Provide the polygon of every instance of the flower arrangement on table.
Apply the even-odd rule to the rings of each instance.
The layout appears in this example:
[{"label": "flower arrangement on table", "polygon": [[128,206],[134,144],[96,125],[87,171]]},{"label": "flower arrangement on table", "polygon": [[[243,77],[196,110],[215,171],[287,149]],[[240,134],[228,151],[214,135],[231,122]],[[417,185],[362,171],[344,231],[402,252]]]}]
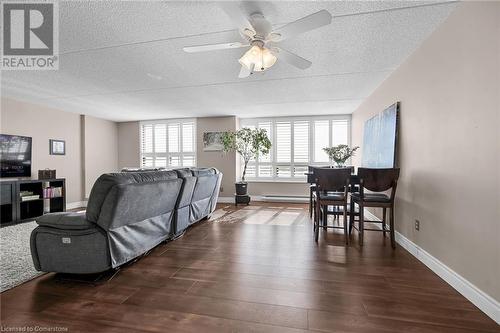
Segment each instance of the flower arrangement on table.
[{"label": "flower arrangement on table", "polygon": [[345,166],[346,161],[351,157],[355,155],[356,150],[360,148],[358,146],[351,148],[345,144],[342,144],[331,147],[326,147],[322,149],[327,153],[331,163],[335,162],[335,166],[340,168]]}]

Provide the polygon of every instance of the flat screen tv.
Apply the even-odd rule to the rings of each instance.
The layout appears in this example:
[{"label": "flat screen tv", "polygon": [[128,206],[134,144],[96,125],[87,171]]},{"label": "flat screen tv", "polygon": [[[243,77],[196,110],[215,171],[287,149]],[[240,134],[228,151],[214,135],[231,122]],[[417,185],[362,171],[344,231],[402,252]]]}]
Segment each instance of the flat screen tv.
[{"label": "flat screen tv", "polygon": [[364,123],[364,133],[362,151],[362,166],[372,168],[391,168],[396,167],[397,137],[399,110],[399,102],[396,102],[380,113],[369,119]]},{"label": "flat screen tv", "polygon": [[0,134],[0,177],[31,177],[32,144],[32,138],[23,136]]}]

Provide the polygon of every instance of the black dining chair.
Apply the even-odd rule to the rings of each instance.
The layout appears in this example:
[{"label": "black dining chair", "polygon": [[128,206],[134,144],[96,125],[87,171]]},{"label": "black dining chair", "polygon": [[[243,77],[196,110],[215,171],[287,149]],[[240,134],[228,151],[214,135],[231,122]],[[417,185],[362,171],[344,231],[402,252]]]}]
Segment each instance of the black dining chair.
[{"label": "black dining chair", "polygon": [[[342,217],[343,215],[343,207],[341,206],[328,206],[326,210],[321,212],[324,213],[328,216],[328,215],[332,215],[334,219],[334,221],[339,221],[341,215]],[[344,167],[351,169],[351,171],[349,193],[359,191],[359,186],[358,186],[356,181],[357,177],[354,173],[355,169],[353,165],[348,167]],[[347,211],[347,213],[350,217],[350,205],[348,203]],[[356,209],[355,213],[356,217],[358,215],[358,211]]]},{"label": "black dining chair", "polygon": [[316,187],[314,175],[314,171],[315,167],[313,166],[308,166],[307,183],[309,183],[309,213],[311,218],[312,218],[314,210],[313,204],[313,194],[316,189]]},{"label": "black dining chair", "polygon": [[[396,191],[400,170],[399,168],[362,168],[358,168],[359,186],[359,192],[351,193],[350,213],[350,225],[349,232],[351,233],[353,228],[355,228],[354,208],[356,204],[359,206],[359,221],[358,219],[359,243],[361,247],[363,244],[364,230],[378,231],[382,231],[385,238],[387,229],[386,226],[386,210],[390,209],[390,219],[389,217],[391,246],[395,248],[394,210],[394,204]],[[364,207],[371,207],[382,208],[383,212],[382,221],[365,221],[364,216]],[[378,223],[382,223],[382,230],[378,229],[365,229],[364,222]],[[389,195],[382,193],[391,190]],[[365,192],[365,189],[371,192]]]},{"label": "black dining chair", "polygon": [[[351,172],[351,168],[314,168],[314,173],[316,188],[315,192],[313,194],[313,204],[315,204],[314,225],[314,235],[316,243],[319,237],[320,222],[322,222],[323,229],[332,228],[344,229],[346,244],[349,244],[349,234],[347,214],[348,195]],[[343,209],[343,226],[328,226],[327,219],[327,211],[329,206],[341,206]]]}]

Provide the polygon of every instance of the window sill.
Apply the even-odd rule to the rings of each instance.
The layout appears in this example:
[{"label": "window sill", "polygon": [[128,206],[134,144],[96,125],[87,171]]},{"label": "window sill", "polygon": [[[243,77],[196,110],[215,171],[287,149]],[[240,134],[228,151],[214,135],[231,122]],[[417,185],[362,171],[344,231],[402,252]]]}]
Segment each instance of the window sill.
[{"label": "window sill", "polygon": [[268,179],[249,179],[245,181],[248,183],[283,183],[300,184],[304,184],[304,185],[308,184],[306,181],[306,179],[299,180],[289,179],[274,179],[276,180],[271,179],[267,180]]}]

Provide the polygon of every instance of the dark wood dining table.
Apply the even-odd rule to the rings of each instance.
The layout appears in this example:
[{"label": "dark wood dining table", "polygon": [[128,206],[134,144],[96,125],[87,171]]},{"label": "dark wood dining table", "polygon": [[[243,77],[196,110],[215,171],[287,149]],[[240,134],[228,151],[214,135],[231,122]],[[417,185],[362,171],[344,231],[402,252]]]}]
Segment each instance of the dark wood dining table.
[{"label": "dark wood dining table", "polygon": [[[352,173],[350,177],[350,182],[351,186],[354,185],[358,185],[360,184],[360,180],[358,175],[356,173]],[[303,174],[307,176],[307,183],[312,184],[315,182],[313,178],[312,180],[313,173],[311,172],[306,172]],[[352,192],[354,188],[351,187],[351,192]]]}]

